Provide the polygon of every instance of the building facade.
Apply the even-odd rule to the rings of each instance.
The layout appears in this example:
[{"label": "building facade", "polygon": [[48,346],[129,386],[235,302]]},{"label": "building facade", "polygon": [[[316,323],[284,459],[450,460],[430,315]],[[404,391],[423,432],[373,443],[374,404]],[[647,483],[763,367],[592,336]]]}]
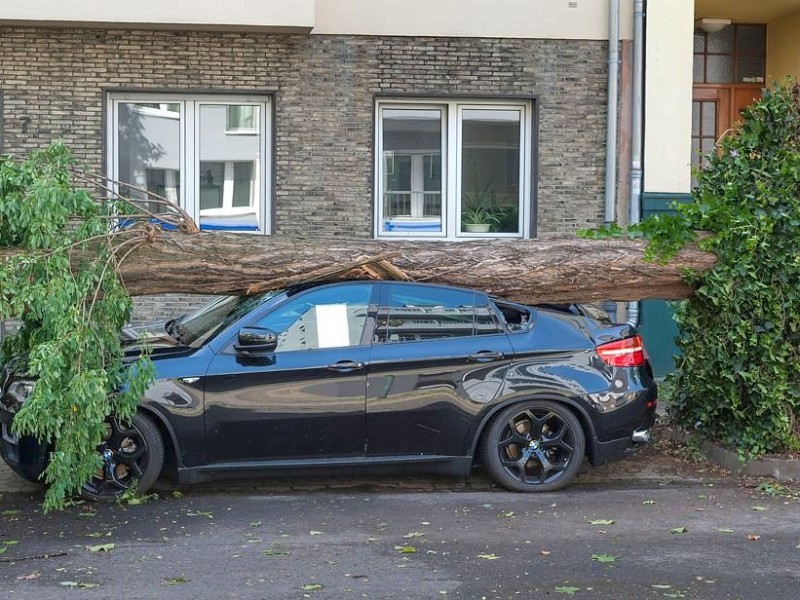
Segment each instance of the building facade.
[{"label": "building facade", "polygon": [[[611,220],[623,223],[687,199],[692,186],[692,166],[701,167],[700,150],[708,150],[767,81],[800,72],[800,1],[645,0],[299,0],[243,1],[231,6],[207,0],[186,3],[150,0],[129,4],[92,1],[32,0],[0,7],[0,147],[19,156],[61,138],[88,168],[118,180],[127,194],[153,192],[180,203],[206,230],[239,230],[250,234],[439,240],[559,236]],[[182,313],[200,300],[178,296],[138,299],[137,321]],[[705,32],[703,19],[723,19],[719,32]]]}]

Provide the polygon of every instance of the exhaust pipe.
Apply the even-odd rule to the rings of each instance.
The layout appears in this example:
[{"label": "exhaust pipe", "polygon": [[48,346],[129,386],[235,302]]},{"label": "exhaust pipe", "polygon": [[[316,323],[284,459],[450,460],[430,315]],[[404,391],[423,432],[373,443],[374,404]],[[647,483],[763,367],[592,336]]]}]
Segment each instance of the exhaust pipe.
[{"label": "exhaust pipe", "polygon": [[637,428],[633,433],[631,439],[633,443],[637,444],[641,444],[649,442],[651,438],[651,428]]}]

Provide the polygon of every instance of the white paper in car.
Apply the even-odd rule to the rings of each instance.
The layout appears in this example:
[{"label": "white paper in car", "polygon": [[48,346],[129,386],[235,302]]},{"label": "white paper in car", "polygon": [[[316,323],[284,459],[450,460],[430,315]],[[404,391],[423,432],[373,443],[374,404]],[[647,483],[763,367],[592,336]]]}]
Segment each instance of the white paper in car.
[{"label": "white paper in car", "polygon": [[345,347],[350,345],[350,339],[346,304],[332,304],[328,305],[315,305],[318,336],[318,347],[322,348]]}]

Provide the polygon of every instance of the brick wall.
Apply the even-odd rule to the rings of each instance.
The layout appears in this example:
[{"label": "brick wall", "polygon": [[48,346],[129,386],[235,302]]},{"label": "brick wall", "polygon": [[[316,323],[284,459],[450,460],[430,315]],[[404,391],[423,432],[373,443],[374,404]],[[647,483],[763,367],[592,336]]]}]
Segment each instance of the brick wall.
[{"label": "brick wall", "polygon": [[239,90],[272,90],[276,91],[274,234],[372,236],[373,94],[443,94],[461,97],[476,95],[537,95],[539,104],[537,234],[543,238],[602,223],[606,97],[606,43],[595,41],[292,35],[72,29],[0,28],[0,89],[4,97],[4,151],[22,154],[61,138],[93,169],[103,170],[103,90],[117,88],[151,88],[229,92]]}]

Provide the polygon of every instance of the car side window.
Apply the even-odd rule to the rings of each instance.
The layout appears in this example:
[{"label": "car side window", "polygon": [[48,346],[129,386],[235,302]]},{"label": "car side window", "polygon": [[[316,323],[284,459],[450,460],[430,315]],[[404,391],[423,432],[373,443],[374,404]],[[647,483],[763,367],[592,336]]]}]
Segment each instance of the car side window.
[{"label": "car side window", "polygon": [[475,316],[475,295],[470,292],[430,287],[384,284],[377,319],[374,339],[375,343],[391,343],[460,337],[473,335]]},{"label": "car side window", "polygon": [[353,284],[355,285],[333,286],[312,290],[287,301],[258,321],[255,325],[273,330],[278,334],[277,352],[344,347],[360,345],[369,310],[369,304],[374,284]]}]

